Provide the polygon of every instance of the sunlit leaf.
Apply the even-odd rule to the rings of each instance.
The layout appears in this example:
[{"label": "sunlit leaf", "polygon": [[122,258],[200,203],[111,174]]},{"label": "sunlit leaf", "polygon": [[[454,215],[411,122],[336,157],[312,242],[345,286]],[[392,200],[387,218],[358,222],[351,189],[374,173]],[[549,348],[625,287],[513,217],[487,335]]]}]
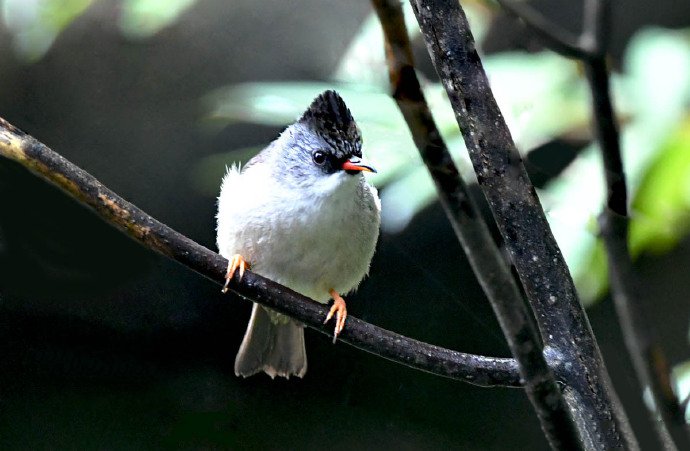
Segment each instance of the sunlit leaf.
[{"label": "sunlit leaf", "polygon": [[317,95],[328,89],[336,89],[346,101],[358,123],[365,121],[393,129],[398,128],[402,121],[400,113],[390,96],[376,88],[363,85],[326,83],[322,82],[267,82],[263,83],[243,83],[220,89],[207,96],[205,102],[209,111],[208,117],[212,120],[218,120],[228,122],[248,122],[267,125],[282,126],[293,122],[302,114]]},{"label": "sunlit leaf", "polygon": [[[378,169],[379,173],[370,175],[370,180],[378,186],[384,185],[406,167],[419,161],[416,149],[402,118],[392,99],[387,95],[372,91],[366,91],[355,89],[349,85],[336,85],[323,83],[286,82],[280,83],[241,84],[220,90],[206,97],[206,104],[210,112],[208,120],[222,123],[249,122],[274,126],[287,126],[302,114],[315,96],[327,89],[336,89],[343,96],[362,130],[364,140],[363,151],[366,158]],[[231,164],[233,152],[218,156],[224,164]],[[211,167],[204,160],[199,164],[205,168]]]},{"label": "sunlit leaf", "polygon": [[510,52],[490,56],[485,59],[485,65],[494,94],[516,143],[523,151],[530,150],[570,130],[589,125],[588,96],[585,83],[573,61],[565,60],[552,52],[526,53]]},{"label": "sunlit leaf", "polygon": [[92,4],[94,0],[2,0],[2,15],[7,28],[12,34],[12,44],[17,55],[28,62],[33,62],[41,58],[50,48],[57,37],[69,24],[83,13]]},{"label": "sunlit leaf", "polygon": [[[674,151],[666,145],[682,119],[690,97],[690,41],[685,33],[656,30],[644,30],[633,38],[626,56],[626,78],[614,77],[614,103],[618,104],[620,99],[625,99],[631,119],[621,131],[622,152],[628,183],[628,191],[633,201],[631,220],[631,247],[634,253],[674,243],[687,231],[685,206],[680,200],[680,191],[674,191],[674,184],[663,181],[670,177],[683,188],[688,185],[681,182],[686,165],[683,155],[683,138],[671,141],[671,147],[681,147]],[[546,188],[546,204],[552,203],[552,211],[565,220],[551,221],[552,228],[571,270],[584,304],[591,303],[608,289],[606,258],[600,244],[596,244],[591,224],[603,206],[604,196],[603,171],[599,149],[592,146],[583,152],[561,176]],[[671,223],[664,223],[662,218],[665,213],[672,218]]]},{"label": "sunlit leaf", "polygon": [[[225,122],[241,121],[284,126],[295,120],[318,93],[326,89],[337,89],[344,97],[363,131],[366,155],[381,171],[372,181],[383,188],[384,230],[399,231],[422,209],[435,199],[434,187],[421,162],[398,110],[388,94],[385,79],[372,77],[364,69],[359,75],[351,71],[344,77],[351,81],[361,78],[365,83],[331,83],[289,82],[244,84],[222,89],[208,96],[210,117]],[[633,199],[640,183],[683,110],[690,78],[688,42],[679,33],[645,32],[634,39],[628,55],[627,74],[612,76],[612,90],[618,113],[627,119],[621,134],[626,169]],[[518,146],[525,152],[558,136],[589,129],[590,117],[588,91],[582,73],[575,64],[548,52],[534,54],[509,53],[487,56],[484,60],[495,95]],[[597,238],[595,219],[603,204],[604,190],[600,153],[595,146],[590,146],[555,180],[539,192],[552,228],[575,279],[584,302],[592,302],[607,289],[605,256]],[[426,83],[425,93],[440,129],[467,180],[473,177],[461,135],[443,89],[439,84]],[[382,53],[369,50],[358,55],[354,49],[365,49],[363,42],[375,35],[375,21],[365,25],[361,36],[352,44],[350,57],[373,70],[385,72]],[[647,103],[650,89],[658,83],[664,84],[661,102]],[[676,73],[670,77],[664,70],[651,70],[640,62],[652,58],[662,67],[671,67]],[[372,46],[381,41],[380,34]]]},{"label": "sunlit leaf", "polygon": [[433,201],[436,193],[428,171],[420,164],[397,180],[389,184],[381,193],[382,209],[382,226],[388,233],[397,233],[404,229],[418,212]]},{"label": "sunlit leaf", "polygon": [[648,28],[635,35],[631,41],[625,59],[626,72],[630,74],[625,81],[625,96],[620,96],[630,103],[635,116],[629,132],[623,136],[625,147],[631,146],[637,150],[625,161],[631,172],[628,176],[633,187],[637,187],[647,168],[656,157],[656,150],[667,141],[669,136],[677,130],[678,124],[687,113],[690,102],[690,31],[674,31],[655,28]]},{"label": "sunlit leaf", "polygon": [[[677,396],[681,402],[689,398],[690,396],[690,361],[686,361],[674,366],[672,370],[672,374],[675,385],[675,391]],[[687,405],[686,407],[685,414],[685,421],[690,424],[690,412]]]},{"label": "sunlit leaf", "polygon": [[[340,82],[365,84],[387,90],[389,83],[384,51],[384,43],[382,27],[376,15],[373,11],[365,20],[340,61],[338,66],[332,75],[332,79]],[[473,34],[477,42],[481,42],[487,28],[491,12],[482,2],[470,0],[463,3],[463,7],[470,23]],[[420,30],[409,2],[401,2],[406,25],[411,41],[413,41],[421,36]]]},{"label": "sunlit leaf", "polygon": [[121,7],[120,26],[123,33],[128,37],[137,39],[146,38],[154,35],[164,28],[169,26],[177,21],[181,15],[191,7],[197,0],[124,0]]},{"label": "sunlit leaf", "polygon": [[661,252],[668,250],[690,231],[690,117],[687,117],[679,129],[662,149],[656,160],[646,174],[633,205],[635,219],[631,227],[631,244],[632,252],[648,251]]}]

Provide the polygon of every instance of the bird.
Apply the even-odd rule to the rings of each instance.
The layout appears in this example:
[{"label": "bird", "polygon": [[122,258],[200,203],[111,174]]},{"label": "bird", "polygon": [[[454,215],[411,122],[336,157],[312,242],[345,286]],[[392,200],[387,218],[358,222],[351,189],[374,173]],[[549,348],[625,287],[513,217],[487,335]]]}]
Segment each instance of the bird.
[{"label": "bird", "polygon": [[[233,277],[241,280],[246,268],[323,304],[334,301],[323,323],[335,317],[334,342],[345,326],[347,307],[343,296],[355,290],[368,273],[379,235],[381,205],[377,190],[365,180],[363,173],[377,171],[362,159],[362,138],[360,130],[341,96],[331,89],[317,96],[297,121],[289,126],[272,142],[243,166],[235,164],[228,169],[222,181],[217,211],[217,242],[219,253],[229,260],[224,293]],[[235,360],[234,371],[237,376],[247,377],[263,372],[272,377],[303,377],[308,369],[303,324],[255,302],[245,334]]]}]

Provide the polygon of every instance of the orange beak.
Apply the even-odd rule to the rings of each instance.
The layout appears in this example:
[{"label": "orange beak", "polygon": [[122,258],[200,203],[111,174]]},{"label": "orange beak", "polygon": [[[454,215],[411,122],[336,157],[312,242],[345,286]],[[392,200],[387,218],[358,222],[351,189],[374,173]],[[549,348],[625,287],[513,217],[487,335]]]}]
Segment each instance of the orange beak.
[{"label": "orange beak", "polygon": [[376,173],[377,171],[372,167],[368,165],[363,163],[360,159],[356,157],[352,157],[352,158],[344,162],[341,168],[349,173],[353,174],[364,171],[369,172]]}]

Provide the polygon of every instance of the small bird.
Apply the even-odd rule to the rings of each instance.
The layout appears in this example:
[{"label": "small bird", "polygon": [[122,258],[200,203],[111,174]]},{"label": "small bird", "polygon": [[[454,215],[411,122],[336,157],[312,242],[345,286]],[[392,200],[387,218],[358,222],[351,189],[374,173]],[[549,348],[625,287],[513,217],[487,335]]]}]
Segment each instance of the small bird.
[{"label": "small bird", "polygon": [[[224,293],[235,274],[241,279],[246,267],[321,303],[334,302],[324,322],[335,316],[334,341],[343,329],[347,313],[345,302],[341,295],[353,291],[367,274],[379,234],[380,218],[380,202],[376,189],[367,183],[362,172],[377,172],[362,161],[362,140],[360,132],[343,99],[334,91],[326,91],[315,99],[303,115],[241,169],[235,165],[229,169],[223,180],[218,203],[217,226],[217,243],[220,254],[229,260]],[[254,304],[250,320],[235,362],[235,374],[247,377],[262,371],[272,377],[305,376],[307,365],[303,325],[277,312]]]}]

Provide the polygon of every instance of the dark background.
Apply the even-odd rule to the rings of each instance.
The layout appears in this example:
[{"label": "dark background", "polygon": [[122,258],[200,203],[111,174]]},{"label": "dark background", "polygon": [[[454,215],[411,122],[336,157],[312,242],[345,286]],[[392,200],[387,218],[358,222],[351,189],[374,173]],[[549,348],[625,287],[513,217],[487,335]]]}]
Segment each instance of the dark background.
[{"label": "dark background", "polygon": [[[0,449],[61,448],[291,448],[514,449],[545,449],[547,445],[525,395],[517,389],[484,389],[431,376],[377,358],[307,330],[309,370],[304,380],[271,380],[263,375],[244,380],[234,377],[232,367],[251,305],[233,296],[221,296],[219,287],[178,265],[139,247],[69,198],[12,163],[0,159]],[[19,62],[9,47],[9,34],[0,27],[0,115],[30,133],[163,222],[211,249],[215,249],[215,198],[199,196],[190,186],[189,168],[202,157],[232,148],[267,143],[280,129],[236,124],[213,134],[199,125],[202,114],[200,98],[216,87],[243,81],[327,78],[370,9],[367,1],[199,1],[177,24],[144,41],[127,41],[114,24],[119,1],[100,1],[66,30],[45,57],[32,65]],[[353,315],[408,336],[457,350],[499,356],[509,356],[495,320],[438,205],[421,213],[402,234],[382,235],[369,277],[348,304]],[[643,295],[674,363],[688,358],[686,339],[690,285],[684,277],[690,264],[690,241],[663,257],[643,258],[637,264],[644,287]],[[638,395],[608,298],[588,311],[610,371],[637,431],[647,430],[647,416]],[[669,0],[664,2],[633,1],[617,9],[612,37],[614,52],[620,54],[629,35],[642,24],[687,25],[690,7]],[[485,48],[494,51],[510,46],[537,47],[513,21],[503,18],[490,33]],[[554,17],[576,31],[579,12],[571,2],[548,2]],[[657,446],[643,431],[640,439],[645,447]]]}]

